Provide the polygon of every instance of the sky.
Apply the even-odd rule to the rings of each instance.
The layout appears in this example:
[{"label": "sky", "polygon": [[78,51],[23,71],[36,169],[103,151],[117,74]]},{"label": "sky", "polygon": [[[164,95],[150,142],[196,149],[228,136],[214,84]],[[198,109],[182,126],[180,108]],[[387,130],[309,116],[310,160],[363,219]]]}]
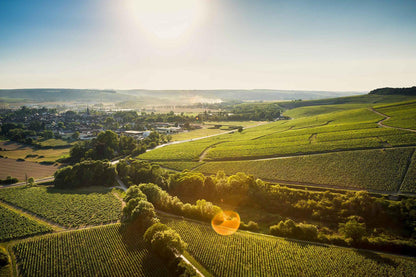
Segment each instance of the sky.
[{"label": "sky", "polygon": [[0,0],[0,88],[48,88],[141,89],[269,89],[347,91],[367,91],[380,87],[403,87],[416,85],[416,1],[352,0],[326,1],[268,0],[81,0]]}]

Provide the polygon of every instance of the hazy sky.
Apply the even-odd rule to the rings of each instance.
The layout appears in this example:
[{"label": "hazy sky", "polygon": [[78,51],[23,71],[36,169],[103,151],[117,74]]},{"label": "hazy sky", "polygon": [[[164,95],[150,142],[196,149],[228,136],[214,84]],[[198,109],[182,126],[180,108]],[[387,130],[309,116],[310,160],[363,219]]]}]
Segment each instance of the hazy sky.
[{"label": "hazy sky", "polygon": [[358,0],[330,1],[224,0],[55,0],[0,0],[0,88],[27,88],[42,87],[123,89],[132,88],[167,89],[181,89],[252,88],[364,91],[379,87],[390,86],[400,87],[416,85],[416,1],[372,1]]}]

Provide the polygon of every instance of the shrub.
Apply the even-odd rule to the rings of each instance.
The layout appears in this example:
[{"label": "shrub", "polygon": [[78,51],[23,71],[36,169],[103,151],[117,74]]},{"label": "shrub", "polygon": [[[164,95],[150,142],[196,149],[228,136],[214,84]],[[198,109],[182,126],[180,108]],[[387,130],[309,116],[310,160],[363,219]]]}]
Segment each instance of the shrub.
[{"label": "shrub", "polygon": [[257,223],[253,221],[249,221],[247,224],[243,222],[241,222],[240,227],[240,229],[245,230],[252,231],[254,232],[259,230],[259,227]]}]

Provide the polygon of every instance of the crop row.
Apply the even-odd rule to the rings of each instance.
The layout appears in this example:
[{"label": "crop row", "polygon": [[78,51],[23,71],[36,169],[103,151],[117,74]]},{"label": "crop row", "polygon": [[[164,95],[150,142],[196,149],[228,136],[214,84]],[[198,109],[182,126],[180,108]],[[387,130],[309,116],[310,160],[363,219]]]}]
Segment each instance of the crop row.
[{"label": "crop row", "polygon": [[402,185],[400,189],[401,192],[416,193],[416,156],[415,151],[412,156],[410,164],[406,175],[403,181]]},{"label": "crop row", "polygon": [[106,223],[118,221],[121,211],[121,206],[120,201],[111,194],[111,192],[95,193],[67,191],[44,187],[18,187],[0,190],[0,199],[27,210],[66,227],[79,227],[89,225],[96,225]]},{"label": "crop row", "polygon": [[287,121],[279,121],[245,130],[241,133],[237,132],[185,143],[173,145],[150,151],[140,156],[144,159],[155,160],[188,161],[197,160],[203,151],[207,149],[204,160],[250,159],[262,157],[282,156],[324,152],[353,149],[376,148],[416,144],[416,133],[388,128],[381,128],[375,123],[384,118],[365,108],[358,109],[333,112],[310,117],[305,117]]},{"label": "crop row", "polygon": [[19,271],[22,276],[134,276],[168,276],[167,269],[160,260],[149,252],[141,238],[135,234],[130,234],[118,224],[104,226],[43,236],[39,238],[33,238],[17,244],[12,247],[16,257]]},{"label": "crop row", "polygon": [[170,220],[167,225],[176,230],[188,244],[188,250],[198,262],[203,265],[216,276],[416,276],[416,259],[410,259],[342,248],[288,240],[238,231],[232,236],[222,236],[215,233],[209,225],[195,223],[183,220]]},{"label": "crop row", "polygon": [[28,218],[5,207],[0,204],[0,241],[5,241],[13,239],[41,233],[44,233],[52,231],[52,228],[44,224],[40,224],[37,222]]},{"label": "crop row", "polygon": [[406,103],[393,105],[381,106],[376,107],[376,110],[391,117],[391,118],[385,121],[384,124],[390,126],[405,128],[414,129],[416,130],[416,101]]},{"label": "crop row", "polygon": [[[248,161],[218,162],[207,162],[195,169],[200,172],[210,174],[216,174],[219,170],[223,170],[228,176],[239,172],[244,172],[265,180],[276,181],[288,181],[327,185],[336,187],[347,188],[369,189],[383,191],[397,191],[401,183],[408,165],[408,160],[413,152],[413,148],[400,148],[396,149],[350,151],[313,155],[268,160]],[[408,184],[414,179],[415,173],[407,175]],[[416,172],[416,161],[411,165],[409,171]]]}]

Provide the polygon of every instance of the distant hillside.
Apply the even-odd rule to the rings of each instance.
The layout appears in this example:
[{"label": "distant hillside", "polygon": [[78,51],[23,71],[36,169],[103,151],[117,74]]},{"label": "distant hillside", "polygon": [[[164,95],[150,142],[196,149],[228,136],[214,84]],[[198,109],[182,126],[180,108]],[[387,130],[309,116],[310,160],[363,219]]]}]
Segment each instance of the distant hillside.
[{"label": "distant hillside", "polygon": [[322,91],[283,90],[258,89],[248,90],[233,90],[229,89],[209,90],[142,90],[118,90],[118,92],[143,97],[153,97],[165,99],[185,101],[191,101],[191,103],[197,103],[204,102],[213,103],[223,101],[263,101],[286,100],[295,100],[299,99],[308,100],[328,98],[347,96],[364,94],[359,92],[344,92]]},{"label": "distant hillside", "polygon": [[369,94],[384,95],[401,95],[416,96],[416,86],[412,86],[414,87],[404,88],[392,88],[388,87],[376,89],[371,91]]},{"label": "distant hillside", "polygon": [[128,106],[133,106],[137,107],[149,105],[186,105],[200,103],[216,103],[232,101],[258,101],[307,100],[330,98],[364,94],[359,92],[340,92],[322,91],[280,90],[257,89],[253,90],[149,90],[144,89],[122,90],[102,90],[80,89],[39,88],[37,89],[0,89],[0,102],[17,103],[37,103],[66,102],[87,104],[98,103],[122,103]]},{"label": "distant hillside", "polygon": [[0,101],[15,102],[42,103],[40,102],[71,102],[88,103],[111,102],[115,102],[133,100],[137,100],[136,97],[127,95],[121,95],[113,90],[102,90],[80,89],[60,89],[49,88],[45,89],[0,89]]}]

